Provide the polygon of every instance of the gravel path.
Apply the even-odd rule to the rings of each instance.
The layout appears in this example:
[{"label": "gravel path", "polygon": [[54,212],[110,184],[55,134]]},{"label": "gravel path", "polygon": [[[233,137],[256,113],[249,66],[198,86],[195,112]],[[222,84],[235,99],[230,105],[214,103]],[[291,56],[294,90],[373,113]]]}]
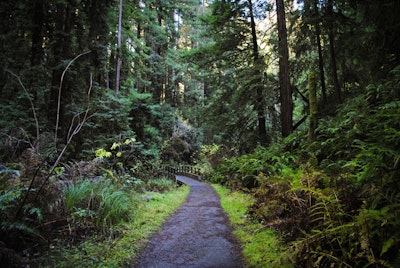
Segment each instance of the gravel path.
[{"label": "gravel path", "polygon": [[177,212],[165,222],[161,231],[154,235],[141,253],[138,259],[134,260],[131,267],[144,268],[176,268],[180,267],[201,268],[212,267],[225,268],[245,267],[241,254],[241,250],[237,240],[232,234],[232,229],[229,223],[229,220],[220,205],[219,197],[212,187],[198,181],[182,176],[177,176],[177,179],[190,186],[190,193],[185,202]]}]

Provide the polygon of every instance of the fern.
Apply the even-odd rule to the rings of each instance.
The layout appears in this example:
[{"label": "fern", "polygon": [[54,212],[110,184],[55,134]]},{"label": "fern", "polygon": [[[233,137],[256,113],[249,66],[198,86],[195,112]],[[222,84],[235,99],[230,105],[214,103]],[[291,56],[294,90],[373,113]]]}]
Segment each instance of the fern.
[{"label": "fern", "polygon": [[21,219],[15,218],[15,214],[20,203],[23,193],[22,189],[13,189],[3,192],[0,196],[0,221],[1,219],[0,228],[0,237],[11,233],[17,231],[28,235],[39,236],[40,234],[39,230],[31,226],[31,222],[33,222],[35,218],[39,220],[43,220],[43,217],[40,209],[29,204],[24,206],[24,217]]}]

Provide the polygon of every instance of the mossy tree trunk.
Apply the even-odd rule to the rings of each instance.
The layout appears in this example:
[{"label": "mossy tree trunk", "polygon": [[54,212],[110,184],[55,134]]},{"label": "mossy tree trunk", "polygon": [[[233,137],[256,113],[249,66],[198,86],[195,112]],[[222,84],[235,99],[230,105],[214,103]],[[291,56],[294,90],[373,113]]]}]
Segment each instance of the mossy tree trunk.
[{"label": "mossy tree trunk", "polygon": [[308,132],[308,142],[311,144],[315,139],[315,131],[318,125],[318,117],[317,119],[318,113],[317,99],[316,92],[316,87],[315,74],[311,71],[308,75],[309,100],[310,117],[309,115],[310,120]]}]

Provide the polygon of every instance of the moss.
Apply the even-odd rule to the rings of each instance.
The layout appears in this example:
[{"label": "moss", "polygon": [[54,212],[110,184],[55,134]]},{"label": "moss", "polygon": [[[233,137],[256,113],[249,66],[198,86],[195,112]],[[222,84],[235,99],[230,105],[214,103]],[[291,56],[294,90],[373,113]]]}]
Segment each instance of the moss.
[{"label": "moss", "polygon": [[292,265],[280,262],[280,256],[284,251],[284,247],[273,229],[266,228],[260,223],[254,222],[248,217],[247,212],[248,208],[254,203],[254,197],[250,195],[239,192],[235,192],[214,183],[213,187],[217,191],[221,198],[221,205],[227,213],[234,228],[234,233],[242,244],[243,250],[242,250],[244,258],[249,267],[278,267],[282,268],[286,267],[290,268]]},{"label": "moss", "polygon": [[39,265],[42,267],[127,267],[136,255],[138,250],[144,246],[147,240],[154,232],[158,230],[167,217],[177,210],[187,197],[189,190],[189,186],[183,186],[165,193],[149,192],[143,193],[138,199],[143,200],[133,213],[134,215],[133,219],[118,226],[113,233],[107,238],[100,236],[91,236],[85,241],[72,246],[55,241],[47,255],[42,258],[46,262]]}]

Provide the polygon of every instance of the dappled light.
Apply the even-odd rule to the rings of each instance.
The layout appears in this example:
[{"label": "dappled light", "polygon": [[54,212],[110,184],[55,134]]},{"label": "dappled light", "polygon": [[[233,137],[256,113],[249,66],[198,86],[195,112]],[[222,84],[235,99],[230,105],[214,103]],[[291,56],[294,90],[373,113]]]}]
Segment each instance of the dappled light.
[{"label": "dappled light", "polygon": [[[183,208],[197,186],[211,191],[212,202],[204,204],[201,209],[219,209],[219,216],[208,215],[204,225],[223,219],[228,243],[217,241],[214,250],[224,258],[175,260],[174,267],[194,266],[279,267],[400,267],[400,2],[396,0],[263,0],[186,0],[152,1],[44,0],[38,1],[17,0],[0,2],[0,267],[131,267],[146,248],[161,249],[166,240],[149,241],[161,232],[164,224]],[[200,236],[182,236],[180,245],[201,244],[203,236],[216,239],[218,235],[192,226],[186,226]],[[183,215],[181,220],[194,223],[195,211]],[[197,183],[187,186],[189,180]]]}]

